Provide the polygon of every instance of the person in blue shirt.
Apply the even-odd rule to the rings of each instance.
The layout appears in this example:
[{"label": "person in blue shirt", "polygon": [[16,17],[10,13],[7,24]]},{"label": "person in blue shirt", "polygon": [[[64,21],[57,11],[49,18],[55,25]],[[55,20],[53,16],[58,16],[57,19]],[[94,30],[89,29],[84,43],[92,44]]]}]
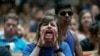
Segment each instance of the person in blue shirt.
[{"label": "person in blue shirt", "polygon": [[23,56],[56,56],[54,55],[59,56],[72,56],[71,51],[67,43],[63,41],[61,30],[59,27],[59,25],[58,25],[56,20],[54,16],[52,15],[45,15],[41,20],[39,25],[38,28],[37,34],[35,40],[37,41],[33,41],[33,43],[32,44],[28,44],[24,50],[23,52]]},{"label": "person in blue shirt", "polygon": [[17,32],[18,20],[17,22],[18,18],[16,15],[17,14],[12,13],[8,13],[4,20],[4,33],[2,34],[0,34],[0,46],[9,46],[10,51],[13,52],[18,52],[23,51],[23,50],[26,45],[26,43],[21,39],[20,39],[16,33]]},{"label": "person in blue shirt", "polygon": [[71,4],[67,3],[67,1],[65,0],[66,1],[61,0],[61,1],[56,2],[55,10],[55,14],[59,23],[61,29],[62,29],[61,33],[62,32],[64,38],[65,36],[65,40],[64,40],[67,44],[68,42],[69,47],[70,45],[71,52],[73,56],[83,56],[81,47],[79,43],[76,35],[75,32],[74,32],[69,29],[69,25],[71,24],[71,20],[73,15],[73,13],[72,9]]}]

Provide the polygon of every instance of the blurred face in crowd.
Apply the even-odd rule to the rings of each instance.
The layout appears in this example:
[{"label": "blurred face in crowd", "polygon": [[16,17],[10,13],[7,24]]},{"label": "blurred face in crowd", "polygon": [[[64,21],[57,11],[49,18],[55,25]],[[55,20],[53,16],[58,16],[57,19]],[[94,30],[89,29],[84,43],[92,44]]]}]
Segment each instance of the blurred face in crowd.
[{"label": "blurred face in crowd", "polygon": [[90,5],[91,4],[91,0],[84,0],[84,2],[87,6],[89,4]]},{"label": "blurred face in crowd", "polygon": [[17,34],[19,37],[23,37],[25,33],[24,28],[20,25],[18,25],[17,28]]},{"label": "blurred face in crowd", "polygon": [[42,10],[38,11],[35,13],[35,18],[36,20],[40,20],[40,18],[44,15]]},{"label": "blurred face in crowd", "polygon": [[23,9],[25,13],[29,13],[30,11],[30,7],[28,3],[26,3],[23,5]]},{"label": "blurred face in crowd", "polygon": [[84,14],[83,15],[81,19],[81,23],[83,27],[89,27],[92,22],[92,18],[90,13],[88,12],[87,12]]},{"label": "blurred face in crowd", "polygon": [[69,7],[69,9],[67,8],[65,9],[63,9],[59,11],[57,15],[60,22],[66,24],[68,24],[69,25],[71,21],[73,12],[72,11]]},{"label": "blurred face in crowd", "polygon": [[36,9],[34,6],[31,11],[32,18],[36,17],[35,16],[35,13]]},{"label": "blurred face in crowd", "polygon": [[8,4],[3,4],[2,3],[1,8],[2,13],[7,13],[8,8],[7,5]]},{"label": "blurred face in crowd", "polygon": [[[58,30],[57,25],[55,21],[51,21],[47,23],[43,23],[40,28],[40,32],[44,33],[44,41],[48,42],[52,42],[55,38],[55,35],[59,33],[58,32],[57,28]],[[56,35],[56,37],[57,37],[57,36]]]},{"label": "blurred face in crowd", "polygon": [[10,34],[11,35],[16,33],[17,29],[17,24],[18,24],[16,20],[12,19],[8,19],[5,23],[4,26],[5,33]]},{"label": "blurred face in crowd", "polygon": [[98,12],[99,14],[99,9],[97,5],[93,5],[91,9],[91,12],[94,17]]},{"label": "blurred face in crowd", "polygon": [[75,18],[72,18],[70,26],[70,28],[72,31],[76,31],[77,29],[77,20],[76,22]]}]

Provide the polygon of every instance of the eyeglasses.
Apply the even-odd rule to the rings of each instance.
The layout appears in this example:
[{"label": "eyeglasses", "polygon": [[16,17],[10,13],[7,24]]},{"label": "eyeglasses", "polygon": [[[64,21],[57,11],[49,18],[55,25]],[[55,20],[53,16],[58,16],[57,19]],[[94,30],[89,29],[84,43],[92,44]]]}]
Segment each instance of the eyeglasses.
[{"label": "eyeglasses", "polygon": [[73,14],[73,12],[71,11],[61,11],[59,14],[62,16],[66,16],[66,14],[67,12],[69,16],[72,16]]}]

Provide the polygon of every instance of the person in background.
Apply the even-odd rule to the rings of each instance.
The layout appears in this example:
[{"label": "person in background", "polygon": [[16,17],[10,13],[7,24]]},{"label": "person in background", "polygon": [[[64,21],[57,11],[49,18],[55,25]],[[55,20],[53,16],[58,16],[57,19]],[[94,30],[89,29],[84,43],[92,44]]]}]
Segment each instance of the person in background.
[{"label": "person in background", "polygon": [[22,27],[24,26],[18,25],[17,33],[18,37],[22,39],[24,41],[25,41],[26,44],[30,43],[29,42],[29,38],[28,40],[27,34],[24,28]]},{"label": "person in background", "polygon": [[20,18],[19,20],[19,24],[28,26],[31,18],[30,12],[31,14],[31,7],[29,3],[27,2],[25,2],[19,6],[18,10],[18,14]]},{"label": "person in background", "polygon": [[77,24],[78,20],[73,17],[72,18],[71,23],[69,27],[72,31],[77,32],[78,31],[77,27],[78,29],[78,22]]},{"label": "person in background", "polygon": [[88,51],[99,50],[98,53],[99,52],[98,54],[100,55],[100,50],[99,49],[100,49],[99,47],[98,49],[98,46],[100,47],[99,45],[100,45],[100,22],[96,21],[92,23],[89,28],[90,36],[90,37],[85,39],[80,42],[81,46],[83,51]]},{"label": "person in background", "polygon": [[30,14],[31,10],[30,4],[26,2],[22,5],[22,12],[20,17],[24,20],[25,23],[29,23],[31,21],[29,21],[31,18]]},{"label": "person in background", "polygon": [[98,0],[91,0],[92,2],[92,3],[96,5],[100,8],[100,1]]},{"label": "person in background", "polygon": [[2,34],[0,34],[0,46],[6,46],[6,45],[10,47],[10,51],[13,52],[19,52],[23,51],[23,49],[26,45],[26,43],[21,39],[20,39],[16,33],[17,31],[18,22],[18,18],[16,14],[14,13],[9,13],[5,16],[4,23],[4,33]]},{"label": "person in background", "polygon": [[8,10],[8,6],[6,2],[2,2],[0,6],[1,6],[0,10],[1,8],[1,12],[2,14],[0,15],[5,16],[7,14]]},{"label": "person in background", "polygon": [[16,13],[17,15],[17,9],[16,8],[12,8],[10,9],[9,9],[8,13]]},{"label": "person in background", "polygon": [[98,51],[97,52],[92,54],[91,56],[100,56],[100,14],[97,14],[95,17],[95,21],[99,23],[97,33],[96,37],[97,36],[98,37],[97,40],[98,45],[97,49]]},{"label": "person in background", "polygon": [[0,2],[0,24],[3,24],[4,18],[5,14],[6,15],[8,11],[8,6],[6,2],[2,2],[1,4]]},{"label": "person in background", "polygon": [[90,0],[82,0],[82,7],[81,5],[82,10],[80,11],[86,10],[90,10],[90,9],[92,5],[92,1]]},{"label": "person in background", "polygon": [[100,11],[99,12],[99,7],[96,5],[92,5],[90,10],[94,21],[96,19],[94,18]]},{"label": "person in background", "polygon": [[41,19],[41,18],[44,14],[43,10],[40,8],[34,8],[32,11],[32,17],[33,21],[32,19],[30,23],[29,30],[31,32],[36,32],[37,30],[37,26]]},{"label": "person in background", "polygon": [[17,29],[18,27],[17,32],[17,33],[20,38],[24,37],[26,33],[25,34],[25,29],[20,25],[18,25]]},{"label": "person in background", "polygon": [[63,41],[63,40],[60,27],[59,26],[57,23],[56,18],[55,20],[55,16],[51,15],[45,15],[41,20],[38,26],[38,32],[37,30],[36,40],[32,42],[34,43],[27,45],[28,46],[24,49],[23,53],[23,56],[56,56],[54,55],[59,56],[72,56],[70,49],[67,43]]},{"label": "person in background", "polygon": [[81,41],[85,39],[85,38],[89,38],[90,33],[89,30],[88,30],[90,25],[93,21],[92,15],[91,15],[90,11],[86,10],[85,10],[81,12],[79,16],[79,22],[78,33],[78,37],[79,41]]},{"label": "person in background", "polygon": [[55,13],[60,26],[62,30],[61,33],[62,31],[63,38],[65,38],[65,40],[64,41],[69,44],[71,51],[73,56],[75,55],[76,56],[82,56],[82,51],[79,43],[76,35],[73,31],[70,31],[69,26],[70,25],[73,13],[72,11],[71,4],[70,4],[65,1],[60,1],[56,3],[55,9]]}]

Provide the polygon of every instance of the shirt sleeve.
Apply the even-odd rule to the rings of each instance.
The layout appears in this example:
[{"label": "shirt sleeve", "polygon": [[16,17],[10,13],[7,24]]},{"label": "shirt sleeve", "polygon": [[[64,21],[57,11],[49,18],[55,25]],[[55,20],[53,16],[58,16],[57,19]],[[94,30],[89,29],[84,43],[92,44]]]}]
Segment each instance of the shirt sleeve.
[{"label": "shirt sleeve", "polygon": [[65,42],[64,41],[61,45],[61,48],[65,56],[72,56],[72,55],[69,45]]},{"label": "shirt sleeve", "polygon": [[29,56],[32,52],[35,47],[33,44],[28,44],[23,51],[23,56]]}]

